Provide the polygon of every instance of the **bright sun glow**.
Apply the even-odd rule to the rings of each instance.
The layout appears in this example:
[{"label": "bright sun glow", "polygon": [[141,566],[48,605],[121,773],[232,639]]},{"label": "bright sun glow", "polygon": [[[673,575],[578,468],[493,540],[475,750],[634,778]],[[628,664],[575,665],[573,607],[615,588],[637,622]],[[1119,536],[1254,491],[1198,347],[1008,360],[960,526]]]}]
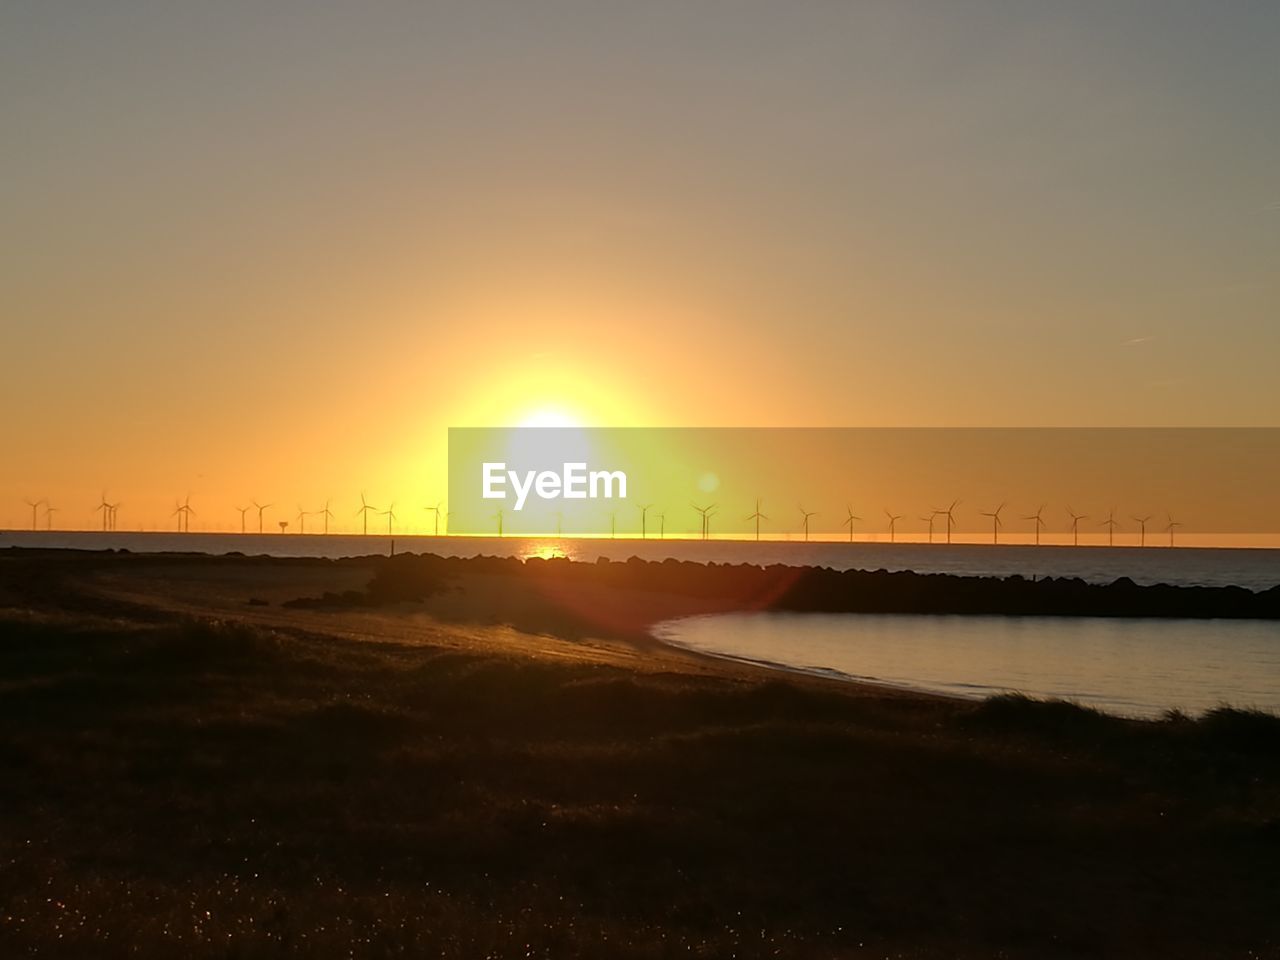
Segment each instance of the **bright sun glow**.
[{"label": "bright sun glow", "polygon": [[543,408],[530,413],[520,420],[517,426],[522,427],[582,427],[581,419],[561,409]]}]

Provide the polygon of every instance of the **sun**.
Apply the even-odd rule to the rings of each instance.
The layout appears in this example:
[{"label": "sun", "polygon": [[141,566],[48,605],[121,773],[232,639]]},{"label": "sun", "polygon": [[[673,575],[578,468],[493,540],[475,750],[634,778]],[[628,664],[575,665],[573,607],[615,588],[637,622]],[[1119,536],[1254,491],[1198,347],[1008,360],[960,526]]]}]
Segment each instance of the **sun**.
[{"label": "sun", "polygon": [[525,415],[516,425],[522,428],[531,427],[574,428],[583,426],[580,418],[560,408],[540,408]]}]

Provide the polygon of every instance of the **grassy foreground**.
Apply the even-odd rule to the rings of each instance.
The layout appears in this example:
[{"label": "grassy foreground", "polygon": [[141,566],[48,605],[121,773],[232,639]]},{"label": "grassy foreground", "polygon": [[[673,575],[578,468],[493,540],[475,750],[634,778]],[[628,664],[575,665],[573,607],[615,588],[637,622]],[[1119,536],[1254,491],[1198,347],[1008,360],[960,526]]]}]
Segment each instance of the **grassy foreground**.
[{"label": "grassy foreground", "polygon": [[315,629],[277,629],[246,621],[57,606],[48,599],[0,608],[0,955],[196,957],[1215,957],[1280,955],[1280,722],[1238,710],[1148,724],[1111,719],[1073,706],[1005,698],[976,704],[887,696],[753,674],[631,670],[612,664],[540,661],[520,651],[466,653],[421,643],[363,643]]}]

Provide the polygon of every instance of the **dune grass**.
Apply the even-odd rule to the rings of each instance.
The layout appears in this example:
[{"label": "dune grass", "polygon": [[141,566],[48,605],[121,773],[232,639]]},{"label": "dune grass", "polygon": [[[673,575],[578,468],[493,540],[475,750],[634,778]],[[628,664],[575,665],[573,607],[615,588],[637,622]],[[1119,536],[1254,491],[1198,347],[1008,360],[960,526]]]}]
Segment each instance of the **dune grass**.
[{"label": "dune grass", "polygon": [[164,622],[16,611],[0,616],[0,955],[207,957],[767,957],[1200,957],[1274,953],[1280,940],[1280,720],[1232,709],[1152,723],[1117,720],[1073,705],[1004,697],[978,704],[847,695],[815,683],[666,674],[379,644],[199,619]]}]

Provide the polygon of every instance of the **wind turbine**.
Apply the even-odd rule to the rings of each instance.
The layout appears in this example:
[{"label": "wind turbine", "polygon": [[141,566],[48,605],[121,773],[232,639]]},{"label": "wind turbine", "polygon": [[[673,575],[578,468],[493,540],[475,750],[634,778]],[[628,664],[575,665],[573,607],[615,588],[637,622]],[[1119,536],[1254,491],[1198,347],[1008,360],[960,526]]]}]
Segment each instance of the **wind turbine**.
[{"label": "wind turbine", "polygon": [[393,501],[387,510],[379,512],[379,515],[386,516],[388,524],[388,536],[392,535],[392,524],[396,517],[394,510],[395,503]]},{"label": "wind turbine", "polygon": [[701,516],[701,539],[704,540],[708,539],[709,533],[709,512],[716,508],[714,503],[705,507],[700,507],[695,504],[691,504],[694,510],[698,512]]},{"label": "wind turbine", "polygon": [[919,519],[928,523],[928,543],[932,544],[934,539],[934,524],[938,511],[934,510],[930,515],[921,515]]},{"label": "wind turbine", "polygon": [[665,539],[665,512],[663,512],[658,514],[660,525],[660,539]]},{"label": "wind turbine", "polygon": [[1139,517],[1135,516],[1131,518],[1140,525],[1140,547],[1145,547],[1145,531],[1146,525],[1151,519],[1151,515],[1145,515],[1147,516]]},{"label": "wind turbine", "polygon": [[949,546],[952,541],[952,531],[954,524],[954,510],[960,501],[958,499],[953,501],[949,507],[945,509],[933,508],[934,515],[944,515],[946,518],[946,542]]},{"label": "wind turbine", "polygon": [[190,533],[189,526],[190,516],[195,512],[189,503],[190,496],[189,493],[182,504],[176,506],[173,515],[178,518],[177,525],[178,532]]},{"label": "wind turbine", "polygon": [[241,533],[243,536],[246,532],[246,514],[252,507],[236,507],[241,516]]},{"label": "wind turbine", "polygon": [[815,511],[806,511],[803,505],[798,505],[798,510],[802,513],[804,539],[805,543],[809,541],[809,519],[818,513]]},{"label": "wind turbine", "polygon": [[562,522],[563,518],[562,511],[555,511],[556,523],[556,535],[557,539],[562,539]]},{"label": "wind turbine", "polygon": [[1042,514],[1046,505],[1042,504],[1034,515],[1022,517],[1026,520],[1033,520],[1035,523],[1035,545],[1040,546],[1040,531],[1044,524]]},{"label": "wind turbine", "polygon": [[32,509],[32,530],[35,531],[38,529],[37,521],[38,507],[47,502],[42,497],[40,500],[32,501],[28,499],[24,501]]},{"label": "wind turbine", "polygon": [[1114,519],[1115,507],[1110,510],[1107,520],[1101,521],[1099,525],[1108,527],[1108,546],[1114,546],[1114,530],[1120,523]]},{"label": "wind turbine", "polygon": [[329,532],[329,522],[334,516],[330,509],[330,500],[326,499],[323,509],[317,513],[323,517],[324,525],[323,533],[327,536]]},{"label": "wind turbine", "polygon": [[993,512],[980,512],[980,515],[992,518],[993,530],[993,544],[998,544],[998,533],[999,529],[1002,525],[1002,521],[1000,517],[1000,514],[1006,504],[1002,502]]},{"label": "wind turbine", "polygon": [[363,490],[360,495],[362,507],[356,513],[356,515],[362,517],[363,523],[363,535],[367,536],[368,532],[367,525],[368,512],[377,512],[377,508],[367,503]]},{"label": "wind turbine", "polygon": [[434,517],[433,536],[438,538],[439,534],[439,524],[441,508],[440,501],[433,506],[424,507],[425,511],[433,513]]},{"label": "wind turbine", "polygon": [[1169,535],[1169,546],[1174,547],[1174,529],[1183,525],[1180,521],[1175,521],[1171,513],[1167,514],[1168,522],[1166,529]]},{"label": "wind turbine", "polygon": [[642,533],[642,539],[647,539],[647,511],[652,508],[653,504],[637,505],[641,513]]},{"label": "wind turbine", "polygon": [[849,542],[852,543],[854,539],[854,525],[855,521],[861,522],[862,518],[852,513],[851,506],[847,506],[847,517],[843,524],[849,527]]},{"label": "wind turbine", "polygon": [[118,509],[121,505],[120,501],[113,504],[107,504],[108,512],[109,529],[114,532],[117,528],[117,517]]},{"label": "wind turbine", "polygon": [[258,512],[258,533],[263,534],[263,519],[264,511],[274,505],[271,503],[264,505],[258,504],[256,500],[252,500],[251,502]]},{"label": "wind turbine", "polygon": [[107,531],[111,509],[111,505],[105,499],[105,491],[101,496],[99,505],[96,507],[94,512],[102,511],[102,525],[103,533]]},{"label": "wind turbine", "polygon": [[890,542],[893,543],[896,541],[896,524],[897,520],[902,519],[902,515],[894,515],[886,508],[884,512],[889,520],[889,526]]},{"label": "wind turbine", "polygon": [[52,530],[52,516],[58,509],[46,501],[45,504],[46,530]]},{"label": "wind turbine", "polygon": [[295,519],[300,523],[300,534],[305,535],[305,521],[306,517],[312,515],[311,513],[302,509],[300,505],[298,507],[298,513]]},{"label": "wind turbine", "polygon": [[760,521],[770,519],[760,511],[761,502],[760,498],[756,498],[755,512],[745,519],[755,521],[755,540],[758,542],[760,538]]},{"label": "wind turbine", "polygon": [[504,509],[499,508],[494,515],[494,518],[497,522],[497,534],[500,539],[503,535],[503,529]]},{"label": "wind turbine", "polygon": [[1087,519],[1087,515],[1079,514],[1075,514],[1072,508],[1068,505],[1067,511],[1072,520],[1073,545],[1078,547],[1078,525],[1080,520]]}]

